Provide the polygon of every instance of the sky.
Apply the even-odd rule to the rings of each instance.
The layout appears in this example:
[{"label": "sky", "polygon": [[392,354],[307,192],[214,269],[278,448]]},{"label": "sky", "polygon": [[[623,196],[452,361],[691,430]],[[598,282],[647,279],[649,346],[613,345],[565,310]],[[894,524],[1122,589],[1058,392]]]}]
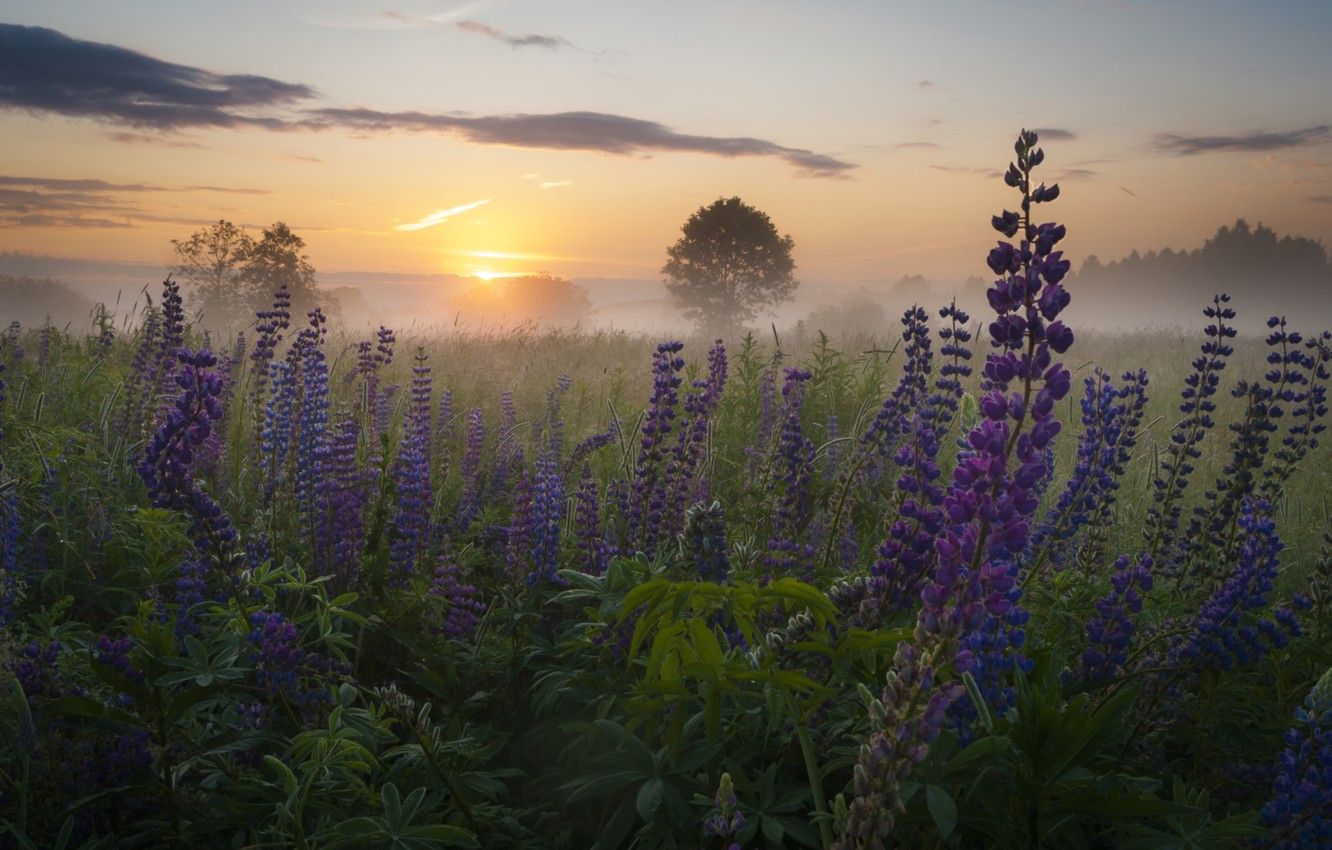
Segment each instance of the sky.
[{"label": "sky", "polygon": [[1319,0],[1260,3],[1219,0],[999,2],[744,2],[733,0],[610,3],[503,0],[349,0],[219,3],[0,1],[0,250],[118,262],[170,263],[171,242],[220,217],[257,229],[282,219],[304,238],[317,269],[495,275],[542,271],[570,277],[654,278],[688,214],[719,197],[739,195],[794,238],[798,277],[812,283],[853,283],[916,274],[949,279],[984,273],[990,216],[1012,200],[1001,179],[1018,128],[1038,128],[1047,156],[1042,178],[1064,189],[1050,213],[1069,226],[1068,254],[1114,258],[1136,249],[1197,246],[1220,225],[1240,217],[1332,243],[1332,3]]}]

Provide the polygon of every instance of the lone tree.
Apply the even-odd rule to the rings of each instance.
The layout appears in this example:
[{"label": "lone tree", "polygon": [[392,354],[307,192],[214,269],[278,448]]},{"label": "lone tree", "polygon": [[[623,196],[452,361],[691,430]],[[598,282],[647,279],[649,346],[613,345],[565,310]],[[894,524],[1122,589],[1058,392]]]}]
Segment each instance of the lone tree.
[{"label": "lone tree", "polygon": [[795,265],[791,255],[794,243],[789,235],[780,235],[768,215],[734,197],[720,199],[692,214],[682,228],[682,237],[667,250],[668,259],[661,272],[668,277],[667,289],[683,307],[685,316],[707,330],[727,330],[754,318],[759,309],[791,300],[798,283],[793,274]]},{"label": "lone tree", "polygon": [[241,278],[250,300],[250,309],[265,309],[272,299],[272,292],[285,286],[290,293],[292,316],[299,316],[316,306],[329,307],[319,295],[315,282],[315,269],[304,251],[305,241],[280,220],[262,232],[262,237],[249,253]]}]

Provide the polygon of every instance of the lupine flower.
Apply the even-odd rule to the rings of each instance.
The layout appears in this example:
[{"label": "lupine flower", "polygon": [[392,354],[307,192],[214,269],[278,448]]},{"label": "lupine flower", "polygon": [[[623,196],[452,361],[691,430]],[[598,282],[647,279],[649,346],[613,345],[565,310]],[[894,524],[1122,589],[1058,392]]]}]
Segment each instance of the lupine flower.
[{"label": "lupine flower", "polygon": [[1088,644],[1081,657],[1083,677],[1092,682],[1108,682],[1122,673],[1127,662],[1129,646],[1135,630],[1134,616],[1141,612],[1144,592],[1152,590],[1151,557],[1143,553],[1134,561],[1125,554],[1115,561],[1111,592],[1096,603],[1097,613],[1085,624]]},{"label": "lupine flower", "polygon": [[284,361],[274,361],[269,364],[269,380],[270,394],[264,409],[263,424],[260,443],[260,467],[264,477],[264,493],[269,499],[286,481],[294,412],[296,404],[297,389],[294,375],[289,364]]},{"label": "lupine flower", "polygon": [[725,583],[728,579],[730,568],[724,511],[720,502],[714,501],[709,504],[700,503],[692,506],[686,511],[684,529],[680,537],[681,559],[700,580],[717,583]]},{"label": "lupine flower", "polygon": [[1187,631],[1171,644],[1167,658],[1169,667],[1186,668],[1190,676],[1207,669],[1225,670],[1255,661],[1300,633],[1299,623],[1289,608],[1277,608],[1271,619],[1256,615],[1266,609],[1279,567],[1279,555],[1283,547],[1267,502],[1251,498],[1244,502],[1237,524],[1244,536],[1236,563],[1224,582],[1201,607]]},{"label": "lupine flower", "polygon": [[611,548],[604,538],[601,527],[597,483],[589,466],[584,464],[582,478],[575,497],[575,535],[583,570],[592,575],[600,575],[604,573],[611,555]]},{"label": "lupine flower", "polygon": [[199,624],[193,610],[195,606],[203,603],[206,598],[208,566],[204,560],[196,558],[189,558],[181,562],[179,569],[179,575],[175,582],[176,621],[175,630],[178,636],[199,633]]},{"label": "lupine flower", "polygon": [[397,511],[394,518],[392,541],[390,545],[390,563],[395,583],[403,583],[415,572],[430,542],[429,534],[431,494],[428,460],[420,431],[412,428],[403,440],[396,464],[397,492]]},{"label": "lupine flower", "polygon": [[537,459],[532,484],[531,510],[530,521],[533,570],[528,577],[529,584],[545,583],[563,583],[557,575],[559,543],[564,506],[563,480],[559,472],[559,465],[552,453],[548,452]]},{"label": "lupine flower", "polygon": [[[250,356],[252,363],[251,374],[253,383],[252,390],[252,404],[256,409],[263,404],[270,374],[269,364],[273,361],[276,350],[283,337],[284,332],[289,328],[290,312],[290,295],[285,286],[275,291],[272,309],[255,313],[258,320],[255,327],[256,341]],[[256,428],[260,427],[260,422],[256,417]]]},{"label": "lupine flower", "polygon": [[504,560],[510,578],[515,579],[529,574],[528,566],[532,552],[533,484],[526,471],[524,470],[519,473],[512,495],[512,508],[506,533]]},{"label": "lupine flower", "polygon": [[[295,449],[296,461],[296,473],[295,490],[298,503],[308,520],[313,521],[316,511],[316,498],[325,484],[325,478],[328,473],[329,437],[328,431],[329,411],[328,367],[322,349],[317,342],[305,347],[301,363],[302,387],[299,410],[298,433]],[[322,314],[316,307],[317,318],[322,321]]]},{"label": "lupine flower", "polygon": [[281,694],[296,696],[306,655],[299,645],[296,627],[282,614],[274,611],[258,611],[250,614],[249,621],[251,628],[248,638],[251,648],[251,658],[255,665],[255,683],[270,696]]},{"label": "lupine flower", "polygon": [[130,657],[132,646],[132,640],[128,635],[115,639],[103,634],[97,640],[95,646],[95,653],[96,660],[132,682],[142,682],[144,678],[144,673],[135,667]]},{"label": "lupine flower", "polygon": [[666,443],[672,430],[678,403],[678,389],[682,381],[679,373],[685,362],[679,355],[684,343],[673,341],[660,344],[653,357],[653,386],[649,408],[643,421],[639,451],[632,487],[629,521],[632,541],[643,552],[653,554],[661,536],[667,497],[665,487],[669,480],[666,451]]},{"label": "lupine flower", "polygon": [[745,448],[747,463],[747,475],[750,480],[760,480],[773,446],[773,436],[776,431],[779,415],[777,381],[781,355],[780,350],[774,357],[771,365],[761,375],[758,389],[759,411],[752,441]]},{"label": "lupine flower", "polygon": [[1261,811],[1262,822],[1273,831],[1273,839],[1263,845],[1274,850],[1316,850],[1332,846],[1332,670],[1328,670],[1319,680],[1295,715],[1295,724],[1285,735],[1285,748],[1278,757],[1271,798]]},{"label": "lupine flower", "polygon": [[1318,336],[1304,341],[1304,352],[1286,351],[1285,356],[1288,363],[1295,364],[1298,371],[1292,371],[1290,378],[1291,387],[1285,400],[1292,405],[1286,433],[1273,453],[1274,463],[1264,470],[1261,494],[1268,499],[1275,498],[1280,488],[1299,467],[1302,460],[1319,445],[1320,436],[1326,428],[1324,421],[1328,413],[1327,386],[1329,379],[1329,364],[1332,360],[1332,332],[1325,332]]},{"label": "lupine flower", "polygon": [[160,345],[160,317],[158,311],[150,305],[138,330],[134,353],[126,378],[124,419],[121,424],[127,435],[137,436],[143,433],[150,405],[157,388],[156,366]]},{"label": "lupine flower", "polygon": [[450,639],[467,640],[475,634],[480,615],[485,607],[475,586],[464,581],[459,567],[449,557],[441,557],[435,571],[430,594],[445,601],[447,607],[440,623],[441,634]]},{"label": "lupine flower", "polygon": [[184,343],[185,320],[182,300],[178,284],[169,277],[163,283],[163,292],[161,306],[162,319],[157,368],[158,388],[160,393],[165,394],[169,391],[177,361],[177,354]]},{"label": "lupine flower", "polygon": [[[493,474],[493,492],[501,494],[507,491],[510,485],[514,470],[522,464],[523,460],[522,448],[517,437],[517,413],[512,390],[503,390],[500,396],[501,417],[496,437],[497,441]],[[479,469],[480,456],[478,447],[477,461]]]},{"label": "lupine flower", "polygon": [[63,647],[59,641],[51,640],[44,645],[38,642],[34,642],[24,645],[20,650],[14,665],[14,676],[29,700],[40,699],[56,699],[65,694],[60,682],[61,676],[59,661]]},{"label": "lupine flower", "polygon": [[1236,330],[1227,323],[1235,320],[1235,311],[1228,306],[1230,296],[1221,294],[1214,297],[1212,304],[1204,310],[1204,316],[1214,321],[1203,330],[1206,337],[1199,357],[1192,362],[1193,371],[1186,378],[1180,408],[1185,417],[1172,430],[1166,458],[1157,477],[1153,480],[1153,501],[1148,510],[1144,529],[1148,553],[1155,557],[1173,545],[1179,528],[1181,494],[1186,490],[1197,459],[1201,457],[1200,443],[1214,424],[1215,402],[1211,400],[1218,388],[1221,373],[1234,348],[1226,341],[1236,336]]},{"label": "lupine flower", "polygon": [[710,349],[708,359],[708,376],[693,383],[692,391],[686,393],[683,405],[685,420],[678,429],[669,467],[670,478],[666,485],[668,492],[668,504],[665,532],[669,534],[678,533],[683,526],[684,511],[688,501],[697,489],[696,479],[703,456],[712,419],[720,403],[727,377],[728,365],[724,342],[718,338]]},{"label": "lupine flower", "polygon": [[[1056,318],[1067,302],[1061,283],[1070,265],[1055,248],[1066,232],[1061,225],[1031,223],[1031,211],[1030,172],[1043,158],[1034,132],[1024,130],[1016,143],[1017,163],[1010,167],[1011,181],[1023,194],[1022,213],[995,217],[995,226],[1010,237],[1021,230],[1024,238],[1018,245],[1000,242],[987,261],[999,278],[986,294],[998,317],[989,328],[994,349],[985,363],[981,420],[971,430],[944,503],[948,525],[937,538],[934,576],[924,587],[913,640],[900,642],[883,696],[870,710],[874,730],[858,761],[855,773],[855,793],[839,849],[882,848],[901,806],[900,783],[926,755],[950,708],[965,691],[957,681],[936,682],[936,672],[949,663],[955,674],[973,672],[991,698],[1006,699],[1004,672],[1015,663],[1015,651],[1022,641],[1020,595],[1013,558],[1027,546],[1028,519],[1037,506],[1031,490],[1045,473],[1045,449],[1060,430],[1053,406],[1069,392],[1069,373],[1051,357],[1070,348],[1073,333]],[[1015,380],[1023,391],[1007,393]]]},{"label": "lupine flower", "polygon": [[461,462],[462,492],[459,504],[457,521],[459,528],[467,528],[479,512],[482,456],[485,432],[482,411],[478,408],[473,408],[467,413],[465,446]]},{"label": "lupine flower", "polygon": [[714,800],[713,810],[703,824],[703,831],[705,836],[721,839],[725,850],[740,850],[740,845],[736,839],[745,826],[745,819],[738,809],[733,783],[728,773],[722,773]]},{"label": "lupine flower", "polygon": [[190,532],[200,551],[211,551],[222,562],[227,549],[235,537],[235,531],[221,507],[198,486],[193,475],[195,452],[208,436],[213,424],[223,416],[220,403],[221,379],[212,369],[217,360],[206,348],[194,354],[181,348],[176,378],[180,393],[167,416],[150,441],[138,466],[139,474],[147,487],[153,506],[183,511],[191,518]]},{"label": "lupine flower", "polygon": [[315,537],[318,573],[337,576],[342,586],[349,587],[355,584],[359,570],[359,556],[364,536],[364,515],[369,481],[357,464],[357,448],[361,426],[355,417],[348,417],[335,429],[329,453],[327,473],[317,496],[319,507]]},{"label": "lupine flower", "polygon": [[1076,465],[1056,503],[1033,532],[1031,546],[1033,553],[1030,569],[1038,569],[1046,560],[1061,568],[1069,558],[1072,537],[1084,528],[1095,529],[1108,521],[1122,475],[1136,441],[1145,406],[1147,377],[1145,371],[1124,373],[1122,387],[1115,387],[1109,376],[1098,370],[1084,381],[1085,391],[1081,404],[1083,429],[1078,448]]},{"label": "lupine flower", "polygon": [[612,421],[604,431],[590,435],[576,445],[572,451],[565,465],[566,470],[579,467],[592,454],[614,443],[620,436],[618,424]]},{"label": "lupine flower", "polygon": [[801,419],[806,382],[812,378],[812,372],[788,367],[782,390],[782,422],[775,464],[773,484],[780,493],[773,519],[765,564],[773,575],[788,574],[797,569],[807,578],[812,572],[813,549],[801,539],[808,516],[810,497],[810,485],[815,452],[814,444],[803,433]]},{"label": "lupine flower", "polygon": [[928,391],[929,375],[932,369],[932,355],[927,313],[923,309],[913,306],[904,312],[902,318],[904,347],[903,352],[905,358],[902,375],[894,389],[884,401],[871,424],[861,437],[861,443],[876,452],[879,457],[888,457],[894,452],[903,433],[903,426]]}]

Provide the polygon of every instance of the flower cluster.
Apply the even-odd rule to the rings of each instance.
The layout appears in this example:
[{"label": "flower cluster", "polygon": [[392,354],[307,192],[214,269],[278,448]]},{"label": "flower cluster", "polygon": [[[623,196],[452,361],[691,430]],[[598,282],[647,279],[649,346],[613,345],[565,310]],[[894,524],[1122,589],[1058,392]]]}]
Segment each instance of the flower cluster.
[{"label": "flower cluster", "polygon": [[95,656],[97,661],[113,670],[118,674],[132,682],[142,682],[144,678],[144,673],[135,667],[130,657],[130,653],[133,645],[130,636],[125,636],[115,639],[103,634],[98,639],[95,645]]},{"label": "flower cluster", "polygon": [[679,354],[684,343],[673,341],[660,344],[653,357],[653,384],[649,407],[642,425],[640,447],[633,480],[629,522],[632,543],[641,551],[652,555],[661,536],[662,523],[667,509],[665,487],[669,480],[666,449],[678,406],[678,389],[683,381],[679,374],[686,362]]},{"label": "flower cluster", "polygon": [[738,803],[734,790],[733,781],[728,773],[723,773],[720,778],[714,800],[713,810],[703,824],[703,835],[720,839],[725,850],[740,850],[740,845],[736,839],[738,835],[745,827],[746,822],[744,817],[738,810]]},{"label": "flower cluster", "polygon": [[1272,850],[1311,850],[1332,846],[1332,670],[1328,670],[1319,680],[1295,715],[1296,725],[1286,732],[1285,748],[1278,757],[1271,800],[1261,810],[1262,821],[1274,832],[1271,841],[1264,845]]},{"label": "flower cluster", "polygon": [[718,583],[726,583],[730,570],[724,511],[719,501],[714,501],[706,505],[701,503],[691,506],[685,513],[684,529],[680,538],[681,560],[690,567],[694,575],[703,580]]},{"label": "flower cluster", "polygon": [[1085,624],[1088,644],[1081,657],[1082,673],[1085,679],[1094,682],[1110,681],[1122,672],[1128,660],[1128,652],[1135,628],[1133,617],[1142,611],[1143,593],[1152,590],[1153,580],[1151,572],[1152,562],[1150,556],[1142,554],[1135,561],[1124,555],[1116,560],[1111,581],[1112,591],[1096,603],[1096,614]]},{"label": "flower cluster", "polygon": [[476,631],[480,615],[486,609],[475,586],[465,581],[457,564],[447,557],[442,557],[435,569],[430,594],[444,601],[446,607],[440,623],[440,631],[446,638],[464,640],[471,638]]}]

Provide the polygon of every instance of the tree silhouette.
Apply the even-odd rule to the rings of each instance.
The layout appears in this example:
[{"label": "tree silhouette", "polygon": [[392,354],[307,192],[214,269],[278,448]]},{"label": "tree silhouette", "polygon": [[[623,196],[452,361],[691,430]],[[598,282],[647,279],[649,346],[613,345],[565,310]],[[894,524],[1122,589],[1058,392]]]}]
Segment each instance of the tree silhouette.
[{"label": "tree silhouette", "polygon": [[272,292],[285,286],[291,295],[291,309],[293,316],[300,316],[317,305],[331,308],[319,296],[315,283],[315,269],[304,252],[305,241],[280,220],[264,230],[262,236],[249,253],[240,277],[247,291],[251,311],[265,309],[272,299]]},{"label": "tree silhouette", "polygon": [[198,230],[186,240],[171,240],[177,256],[177,263],[171,267],[171,273],[185,285],[197,308],[201,309],[205,322],[215,325],[229,324],[249,307],[249,300],[241,288],[240,273],[254,246],[254,241],[243,229],[226,220],[220,220],[215,224]]},{"label": "tree silhouette", "polygon": [[667,288],[684,309],[685,316],[708,330],[726,330],[754,318],[759,309],[790,300],[799,282],[793,276],[795,265],[791,255],[794,243],[789,235],[781,236],[767,215],[736,197],[720,199],[694,213],[683,226],[681,238],[667,250],[668,259],[661,272],[668,277]]}]

